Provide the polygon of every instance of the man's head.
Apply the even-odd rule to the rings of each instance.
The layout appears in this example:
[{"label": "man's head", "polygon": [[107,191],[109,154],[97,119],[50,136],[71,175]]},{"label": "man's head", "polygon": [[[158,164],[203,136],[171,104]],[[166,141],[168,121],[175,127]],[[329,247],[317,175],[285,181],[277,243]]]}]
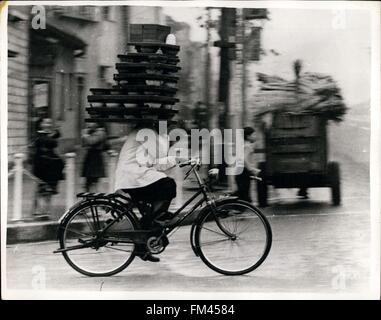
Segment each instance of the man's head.
[{"label": "man's head", "polygon": [[244,130],[244,140],[246,141],[255,142],[256,140],[256,138],[255,129],[251,127],[246,127],[242,130]]},{"label": "man's head", "polygon": [[51,118],[44,118],[41,123],[41,125],[40,125],[42,130],[47,131],[48,131],[52,130],[53,124],[53,122]]},{"label": "man's head", "polygon": [[87,126],[88,129],[93,129],[94,130],[98,128],[98,124],[94,122],[95,123],[88,123]]}]

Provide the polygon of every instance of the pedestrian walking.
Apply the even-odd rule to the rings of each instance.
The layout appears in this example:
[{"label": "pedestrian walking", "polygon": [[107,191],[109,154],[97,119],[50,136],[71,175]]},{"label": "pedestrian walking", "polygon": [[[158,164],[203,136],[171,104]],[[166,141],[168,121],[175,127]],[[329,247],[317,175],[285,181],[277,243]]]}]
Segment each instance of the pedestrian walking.
[{"label": "pedestrian walking", "polygon": [[251,192],[251,182],[252,176],[256,176],[259,171],[255,166],[254,157],[254,151],[256,139],[255,129],[251,127],[244,127],[244,150],[243,169],[241,166],[239,169],[240,173],[235,176],[235,180],[237,185],[237,190],[234,194],[241,199],[252,203]]},{"label": "pedestrian walking", "polygon": [[53,195],[58,193],[57,188],[58,181],[63,179],[63,174],[64,162],[56,152],[56,148],[58,145],[58,138],[60,137],[60,133],[58,129],[53,128],[53,123],[51,118],[44,118],[41,122],[40,128],[37,132],[36,139],[33,146],[34,151],[33,160],[33,173],[40,181],[38,185],[35,201],[35,214],[38,215],[49,216],[51,208],[51,200]]},{"label": "pedestrian walking", "polygon": [[105,129],[99,126],[95,123],[90,123],[88,127],[83,130],[82,135],[82,143],[86,150],[83,163],[81,176],[85,178],[85,182],[84,189],[88,192],[96,192],[97,184],[100,178],[106,177],[105,170],[105,166],[103,156],[103,152],[107,150],[107,135]]}]

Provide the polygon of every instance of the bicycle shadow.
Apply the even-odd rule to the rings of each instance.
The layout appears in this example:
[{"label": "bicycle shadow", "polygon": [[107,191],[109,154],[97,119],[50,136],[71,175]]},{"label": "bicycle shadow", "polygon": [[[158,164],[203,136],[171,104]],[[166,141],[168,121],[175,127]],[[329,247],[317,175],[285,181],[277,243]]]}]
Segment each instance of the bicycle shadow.
[{"label": "bicycle shadow", "polygon": [[192,293],[193,292],[225,292],[250,293],[273,292],[275,288],[280,289],[285,292],[299,290],[293,279],[287,279],[279,277],[275,277],[267,272],[266,273],[254,271],[248,274],[236,276],[228,276],[211,272],[200,273],[195,271],[191,274],[184,275],[182,272],[178,272],[171,270],[161,270],[160,274],[148,272],[144,272],[140,274],[130,273],[125,271],[118,275],[106,278],[98,278],[99,282],[102,283],[102,291],[106,291],[126,289],[142,292],[158,292],[175,291]]}]

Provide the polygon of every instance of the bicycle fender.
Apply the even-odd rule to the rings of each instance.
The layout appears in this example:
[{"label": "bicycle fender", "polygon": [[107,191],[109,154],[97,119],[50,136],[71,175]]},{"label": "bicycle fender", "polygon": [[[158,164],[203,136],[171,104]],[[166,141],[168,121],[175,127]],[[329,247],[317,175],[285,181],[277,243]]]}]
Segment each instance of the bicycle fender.
[{"label": "bicycle fender", "polygon": [[[125,203],[117,199],[113,199],[111,200],[108,198],[104,197],[100,197],[98,198],[86,199],[79,201],[67,210],[64,213],[59,219],[58,222],[60,226],[64,223],[66,219],[72,211],[76,209],[80,206],[85,205],[92,202],[94,200],[101,200],[108,201],[115,204],[116,205],[122,207],[122,208],[125,207]],[[134,216],[135,220],[139,220],[138,219],[133,211],[129,212]]]},{"label": "bicycle fender", "polygon": [[197,224],[195,223],[193,223],[191,228],[190,235],[190,239],[191,247],[193,251],[196,256],[199,256],[198,248],[196,247],[195,242],[195,232]]},{"label": "bicycle fender", "polygon": [[69,214],[74,210],[80,206],[86,203],[87,202],[89,202],[89,200],[83,200],[74,204],[74,205],[64,212],[64,213],[58,220],[59,225],[61,226],[65,221]]},{"label": "bicycle fender", "polygon": [[[101,197],[99,198],[89,199],[85,199],[76,203],[71,207],[67,210],[64,213],[59,219],[58,221],[57,232],[57,239],[59,235],[59,230],[61,229],[72,212],[82,206],[86,206],[91,204],[92,201],[97,200],[101,200],[109,202],[110,200],[109,198],[105,198]],[[139,223],[137,218],[133,211],[128,212],[132,217],[133,218],[136,225],[140,224]],[[114,201],[114,205],[115,205],[123,209],[123,202],[119,201]]]}]

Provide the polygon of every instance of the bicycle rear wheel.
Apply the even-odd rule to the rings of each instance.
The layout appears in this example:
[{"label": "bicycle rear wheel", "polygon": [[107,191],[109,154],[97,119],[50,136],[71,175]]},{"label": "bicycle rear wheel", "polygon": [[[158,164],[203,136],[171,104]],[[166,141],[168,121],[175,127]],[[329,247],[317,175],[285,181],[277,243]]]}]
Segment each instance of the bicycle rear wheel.
[{"label": "bicycle rear wheel", "polygon": [[200,257],[205,264],[216,272],[227,275],[241,275],[252,271],[261,265],[266,258],[270,250],[272,241],[272,234],[270,225],[264,215],[257,209],[250,204],[243,201],[232,201],[226,203],[218,204],[215,212],[209,211],[201,218],[196,231],[195,238]]},{"label": "bicycle rear wheel", "polygon": [[134,254],[135,244],[131,242],[123,242],[123,233],[135,230],[136,224],[132,216],[123,211],[122,207],[112,204],[106,200],[99,199],[85,203],[74,210],[64,221],[60,229],[59,238],[61,249],[69,249],[66,251],[62,252],[65,259],[76,271],[88,276],[111,276],[123,270],[131,263],[134,258]]}]

